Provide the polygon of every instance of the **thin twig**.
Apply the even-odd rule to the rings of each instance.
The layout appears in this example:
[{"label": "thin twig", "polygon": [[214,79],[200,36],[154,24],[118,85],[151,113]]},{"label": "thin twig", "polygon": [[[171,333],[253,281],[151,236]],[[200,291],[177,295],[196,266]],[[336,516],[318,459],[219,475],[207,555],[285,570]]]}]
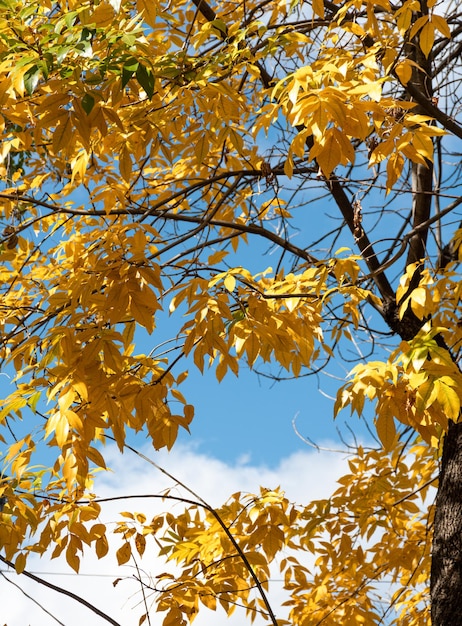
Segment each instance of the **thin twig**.
[{"label": "thin twig", "polygon": [[[74,593],[61,587],[59,587],[25,570],[23,570],[20,574],[33,580],[38,583],[51,589],[56,592],[69,597],[87,608],[100,617],[105,620],[113,626],[122,626],[120,624],[88,601]],[[15,568],[13,563],[1,555],[0,556],[0,561],[1,561],[13,569]]]},{"label": "thin twig", "polygon": [[2,572],[0,572],[2,576],[7,582],[15,587],[27,598],[36,605],[43,611],[59,624],[62,626],[67,626],[62,622],[54,615],[49,611],[41,604],[17,584],[11,580]]}]

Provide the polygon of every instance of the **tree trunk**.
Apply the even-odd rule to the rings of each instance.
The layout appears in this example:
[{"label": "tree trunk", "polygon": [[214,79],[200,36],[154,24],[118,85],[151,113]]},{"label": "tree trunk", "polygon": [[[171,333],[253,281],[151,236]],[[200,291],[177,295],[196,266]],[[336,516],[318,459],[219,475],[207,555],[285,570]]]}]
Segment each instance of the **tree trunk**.
[{"label": "tree trunk", "polygon": [[451,422],[448,432],[444,440],[438,491],[435,506],[435,511],[430,590],[431,594],[431,614],[433,626],[458,626],[462,624],[462,423],[455,424]]},{"label": "tree trunk", "polygon": [[[444,438],[438,489],[435,503],[430,584],[431,612],[432,626],[462,626],[462,423],[455,424],[450,422],[448,431]],[[412,168],[413,214],[413,228],[421,227],[429,220],[433,193],[433,167],[431,162],[424,164],[414,164]],[[426,102],[431,102],[433,95],[432,77],[433,73],[431,55],[427,58],[423,53],[417,40],[409,42],[408,57],[414,61],[412,80],[412,86]],[[426,247],[428,227],[415,233],[410,242],[407,260],[407,264],[421,261],[426,255]],[[429,16],[427,1],[423,0],[420,5],[421,11],[415,14],[415,20]],[[414,287],[420,276],[421,268],[418,268],[409,289]],[[415,113],[426,114],[425,109],[420,105],[415,108]],[[440,346],[448,349],[443,340],[436,338]],[[401,324],[406,321],[404,317],[399,320]]]}]

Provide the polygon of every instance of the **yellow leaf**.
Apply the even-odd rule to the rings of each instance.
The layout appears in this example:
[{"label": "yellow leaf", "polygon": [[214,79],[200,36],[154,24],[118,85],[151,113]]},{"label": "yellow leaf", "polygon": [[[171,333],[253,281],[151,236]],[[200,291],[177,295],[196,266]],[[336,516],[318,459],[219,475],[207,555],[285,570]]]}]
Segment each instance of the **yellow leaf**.
[{"label": "yellow leaf", "polygon": [[401,176],[405,161],[401,153],[393,153],[388,160],[387,165],[387,193],[389,193],[400,176]]},{"label": "yellow leaf", "polygon": [[279,526],[271,524],[267,527],[267,531],[263,539],[262,544],[263,551],[264,551],[269,562],[273,560],[276,555],[281,549],[283,545],[284,541],[284,532]]},{"label": "yellow leaf", "polygon": [[435,35],[435,25],[431,22],[427,22],[423,27],[419,35],[419,39],[420,47],[425,56],[428,57],[430,53],[433,46]]},{"label": "yellow leaf", "polygon": [[202,133],[199,137],[195,145],[194,150],[196,158],[199,164],[204,163],[209,153],[210,145],[208,135],[207,133]]},{"label": "yellow leaf", "polygon": [[328,592],[328,588],[327,586],[323,584],[318,586],[315,591],[315,598],[316,602],[318,602],[327,596]]},{"label": "yellow leaf", "polygon": [[156,23],[158,3],[154,0],[137,0],[137,8],[138,12],[143,14],[144,19],[148,25],[152,28],[156,28],[157,24]]},{"label": "yellow leaf", "polygon": [[313,14],[318,16],[319,18],[324,19],[325,14],[324,5],[324,0],[313,0],[312,2],[312,6]]},{"label": "yellow leaf", "polygon": [[383,411],[378,414],[375,422],[376,430],[383,447],[385,451],[391,450],[395,441],[396,437],[396,430],[393,415],[387,412]]},{"label": "yellow leaf", "polygon": [[69,436],[70,428],[69,422],[65,413],[64,414],[60,412],[59,414],[59,418],[56,425],[55,431],[55,435],[57,443],[59,447],[63,447],[67,441]]},{"label": "yellow leaf", "polygon": [[66,117],[62,118],[56,128],[53,134],[53,139],[52,144],[54,153],[59,154],[63,149],[68,148],[71,144],[71,138],[73,133],[70,115],[66,115]]},{"label": "yellow leaf", "polygon": [[326,134],[322,142],[316,143],[310,151],[310,158],[316,158],[317,162],[319,165],[324,176],[328,178],[335,168],[340,163],[342,155],[340,147],[333,131],[334,129],[329,129]]},{"label": "yellow leaf", "polygon": [[244,143],[242,137],[238,131],[235,128],[231,127],[228,130],[228,135],[230,142],[235,149],[239,154],[243,154]]},{"label": "yellow leaf", "polygon": [[109,549],[109,545],[106,536],[103,535],[96,540],[95,545],[96,554],[98,558],[99,559],[103,558],[108,553]]},{"label": "yellow leaf", "polygon": [[142,296],[136,292],[132,292],[130,300],[130,311],[136,321],[148,331],[148,333],[152,333],[154,329],[154,313],[151,306],[146,306]]},{"label": "yellow leaf", "polygon": [[352,88],[349,93],[358,95],[367,94],[369,97],[377,102],[379,102],[382,96],[382,81],[374,81],[372,82],[367,82]]},{"label": "yellow leaf", "polygon": [[217,601],[216,596],[212,589],[211,588],[209,592],[207,589],[202,593],[200,595],[200,601],[209,609],[213,611],[215,611],[217,607]]},{"label": "yellow leaf", "polygon": [[[435,385],[434,381],[430,379],[418,384],[417,389],[415,405],[417,410],[421,413],[428,410],[436,399],[438,392],[438,385]],[[411,380],[416,379],[414,375]]]},{"label": "yellow leaf", "polygon": [[215,265],[221,262],[229,253],[228,251],[224,250],[218,250],[209,256],[208,261],[208,265]]},{"label": "yellow leaf", "polygon": [[437,389],[438,387],[437,398],[439,403],[440,403],[447,418],[457,422],[460,412],[460,398],[454,389],[440,381],[436,381]]},{"label": "yellow leaf", "polygon": [[395,71],[401,83],[405,85],[408,83],[412,76],[412,67],[408,60],[404,60],[396,64]]},{"label": "yellow leaf", "polygon": [[135,545],[138,552],[140,556],[143,556],[146,546],[146,540],[145,536],[139,533],[137,533],[135,537]]},{"label": "yellow leaf", "polygon": [[15,569],[17,574],[21,574],[24,570],[26,565],[27,557],[26,553],[22,552],[20,553],[19,553],[15,560]]},{"label": "yellow leaf", "polygon": [[423,319],[427,312],[427,306],[426,308],[427,300],[427,293],[426,289],[422,287],[418,287],[412,291],[410,298],[410,302],[412,310],[419,319]]},{"label": "yellow leaf", "polygon": [[423,27],[425,25],[428,23],[429,17],[428,15],[424,15],[420,17],[419,17],[412,26],[412,27],[409,34],[409,38],[412,40]]},{"label": "yellow leaf", "polygon": [[433,143],[431,137],[424,132],[419,129],[417,129],[414,134],[412,142],[413,147],[415,148],[419,155],[430,161],[434,160],[433,159],[433,155],[434,149]]},{"label": "yellow leaf", "polygon": [[126,563],[130,560],[131,554],[131,547],[129,543],[130,542],[126,542],[117,550],[116,555],[117,561],[119,565],[122,565]]},{"label": "yellow leaf", "polygon": [[432,14],[431,20],[436,28],[443,36],[447,38],[451,38],[451,32],[446,19],[438,15]]},{"label": "yellow leaf", "polygon": [[284,163],[284,173],[289,179],[292,178],[293,174],[294,166],[293,155],[292,150],[289,149],[286,159]]},{"label": "yellow leaf", "polygon": [[75,548],[71,543],[67,548],[66,551],[66,561],[77,574],[79,572],[80,564],[80,558],[77,556]]},{"label": "yellow leaf", "polygon": [[119,153],[119,167],[122,177],[127,183],[130,182],[132,171],[133,165],[131,155],[126,145],[123,145]]},{"label": "yellow leaf", "polygon": [[163,626],[177,626],[185,624],[183,618],[182,613],[179,609],[175,607],[170,609],[167,614],[162,623]]},{"label": "yellow leaf", "polygon": [[226,289],[230,292],[233,292],[235,288],[236,284],[236,280],[234,276],[230,274],[227,274],[224,280],[224,284]]},{"label": "yellow leaf", "polygon": [[86,172],[90,157],[90,155],[87,151],[82,149],[79,152],[76,157],[73,158],[70,163],[72,172],[71,183],[74,184],[75,180],[80,181],[84,180]]},{"label": "yellow leaf", "polygon": [[256,332],[250,332],[249,336],[245,342],[245,348],[247,356],[248,363],[250,368],[252,367],[259,354],[260,350],[260,343],[255,333]]},{"label": "yellow leaf", "polygon": [[91,446],[90,445],[87,449],[87,455],[90,460],[98,467],[102,467],[100,468],[106,469],[106,466],[105,461],[103,457],[99,451],[95,448]]},{"label": "yellow leaf", "polygon": [[105,27],[109,26],[114,17],[114,13],[115,7],[110,5],[115,3],[113,2],[118,2],[120,6],[120,0],[113,0],[110,4],[102,3],[95,8],[91,15],[91,19],[95,22],[98,27]]}]

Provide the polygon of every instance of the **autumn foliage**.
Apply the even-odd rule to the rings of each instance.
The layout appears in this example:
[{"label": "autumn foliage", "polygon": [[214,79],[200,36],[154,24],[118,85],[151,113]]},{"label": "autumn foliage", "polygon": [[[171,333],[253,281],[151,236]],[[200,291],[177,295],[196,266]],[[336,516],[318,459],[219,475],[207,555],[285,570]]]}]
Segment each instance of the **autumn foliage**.
[{"label": "autumn foliage", "polygon": [[[462,49],[462,16],[456,4],[414,0],[334,0],[238,2],[111,0],[76,2],[1,0],[0,6],[1,360],[13,384],[2,384],[1,414],[5,508],[0,517],[1,557],[23,572],[29,554],[51,552],[78,572],[84,546],[103,558],[109,551],[110,531],[100,519],[100,504],[92,486],[95,471],[106,471],[104,442],[114,441],[122,452],[134,433],[145,432],[155,449],[174,447],[180,429],[188,430],[195,413],[181,389],[190,369],[211,370],[219,381],[243,368],[279,367],[292,377],[326,369],[343,358],[346,346],[359,346],[349,377],[340,382],[334,411],[373,412],[377,445],[349,447],[350,474],[339,478],[338,490],[326,501],[291,503],[280,488],[263,486],[260,494],[237,493],[216,510],[192,494],[184,511],[151,517],[125,510],[114,537],[119,565],[157,553],[178,565],[178,575],[158,580],[156,622],[168,626],[190,622],[202,607],[232,613],[237,604],[273,625],[430,624],[430,567],[435,590],[448,566],[432,566],[433,496],[445,434],[457,431],[462,399],[459,249],[462,237],[456,212],[461,203],[459,97],[456,62]],[[286,607],[271,606],[268,581],[277,574],[287,593]],[[264,241],[274,252],[270,266],[261,255],[249,256],[254,241]],[[432,595],[433,625],[450,624],[439,617],[437,592]],[[381,580],[392,585],[385,607],[378,584]],[[36,458],[47,447],[48,468],[38,467]],[[442,479],[436,507],[445,496]]]}]

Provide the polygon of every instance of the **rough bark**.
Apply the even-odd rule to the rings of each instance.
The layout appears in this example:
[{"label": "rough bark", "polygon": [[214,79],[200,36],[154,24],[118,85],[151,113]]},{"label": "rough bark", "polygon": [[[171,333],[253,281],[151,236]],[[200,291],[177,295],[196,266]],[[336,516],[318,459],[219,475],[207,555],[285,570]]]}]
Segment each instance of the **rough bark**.
[{"label": "rough bark", "polygon": [[459,626],[462,622],[462,423],[455,424],[451,423],[444,441],[438,492],[435,505],[434,531],[431,574],[431,614],[433,626]]},{"label": "rough bark", "polygon": [[[462,424],[451,423],[444,440],[438,488],[435,504],[435,515],[433,529],[432,555],[430,589],[432,626],[457,626],[462,624]],[[428,105],[433,105],[432,64],[431,54],[427,59],[422,53],[419,46],[411,43],[407,54],[416,64],[409,87],[409,95],[418,102],[415,112],[422,114],[428,113]],[[429,161],[426,165],[414,164],[412,170],[413,208],[412,215],[414,228],[426,222],[430,216],[433,192],[433,166]],[[421,261],[425,258],[428,228],[418,232],[410,241],[407,259],[407,264]],[[421,15],[428,15],[428,8],[425,0],[421,1]],[[420,274],[418,269],[415,278]],[[441,343],[450,352],[446,345]]]}]

